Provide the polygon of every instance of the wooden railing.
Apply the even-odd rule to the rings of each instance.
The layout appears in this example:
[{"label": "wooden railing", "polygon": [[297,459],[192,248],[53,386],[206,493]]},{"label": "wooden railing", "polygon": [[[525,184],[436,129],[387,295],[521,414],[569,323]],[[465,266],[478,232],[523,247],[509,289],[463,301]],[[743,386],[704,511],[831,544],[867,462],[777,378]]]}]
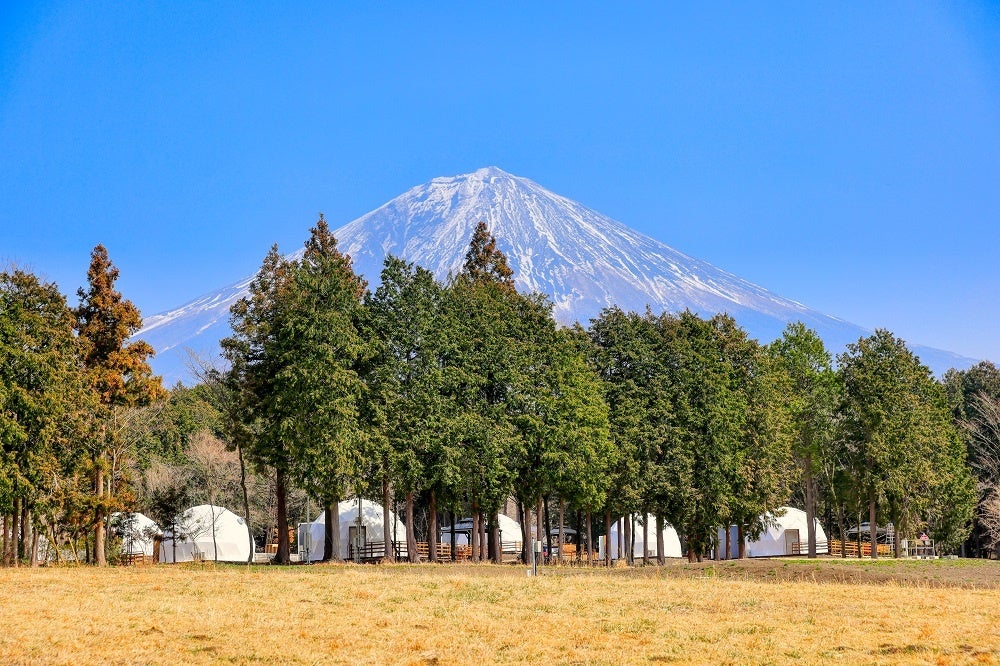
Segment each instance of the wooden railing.
[{"label": "wooden railing", "polygon": [[[795,556],[804,555],[808,554],[808,543],[797,542],[792,544],[791,548],[792,552],[791,554]],[[827,541],[821,541],[817,540],[816,545],[816,553],[824,553],[828,552],[829,544]],[[835,553],[839,555],[839,550]],[[829,554],[834,554],[831,550]]]},{"label": "wooden railing", "polygon": [[353,543],[348,543],[348,560],[353,561],[357,559],[363,562],[375,562],[380,561],[384,558],[385,552],[385,545],[383,541],[368,541],[359,548]]},{"label": "wooden railing", "polygon": [[144,553],[134,553],[132,554],[124,554],[121,559],[121,564],[129,566],[140,566],[148,564],[152,562],[152,558],[148,558]]},{"label": "wooden railing", "polygon": [[[839,540],[829,540],[829,555],[836,556],[846,555],[846,557],[859,557],[858,545],[857,541],[849,541],[843,542]],[[880,557],[885,556],[892,556],[892,551],[889,545],[885,544],[877,544],[877,553]],[[861,557],[871,557],[871,546],[870,541],[863,541],[861,545]]]}]

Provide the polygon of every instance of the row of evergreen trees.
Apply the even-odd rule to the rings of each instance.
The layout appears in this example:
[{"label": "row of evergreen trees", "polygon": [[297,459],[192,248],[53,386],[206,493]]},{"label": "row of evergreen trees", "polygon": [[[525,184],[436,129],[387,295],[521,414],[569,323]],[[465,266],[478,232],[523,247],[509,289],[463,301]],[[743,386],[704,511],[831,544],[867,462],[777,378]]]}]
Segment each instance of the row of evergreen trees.
[{"label": "row of evergreen trees", "polygon": [[[176,475],[150,481],[162,461],[193,468],[184,483],[210,487],[220,459],[200,436],[197,456],[188,437],[206,426],[238,453],[242,479],[256,472],[272,475],[279,563],[289,561],[287,494],[300,488],[325,508],[328,526],[338,500],[356,494],[390,505],[405,499],[408,552],[415,557],[414,505],[426,507],[428,539],[436,540],[439,513],[470,511],[477,526],[491,525],[491,557],[500,558],[495,515],[513,497],[523,517],[550,500],[558,501],[560,525],[567,510],[583,517],[589,544],[620,515],[651,513],[676,528],[693,559],[710,552],[720,525],[738,525],[749,537],[761,531],[765,514],[792,500],[842,534],[865,515],[873,527],[891,520],[903,537],[925,529],[951,549],[964,542],[978,501],[976,480],[984,466],[967,462],[965,424],[978,403],[973,371],[951,374],[940,384],[899,339],[884,330],[850,344],[834,365],[817,334],[795,323],[769,346],[753,340],[727,315],[632,313],[609,307],[585,329],[557,327],[545,296],[517,292],[506,259],[483,224],[477,226],[461,271],[442,284],[427,270],[390,256],[374,292],[357,276],[321,216],[300,259],[284,258],[272,247],[245,297],[231,308],[232,335],[221,344],[228,369],[207,371],[196,389],[174,388],[168,402],[147,364],[149,345],[127,340],[140,326],[139,312],[113,288],[117,273],[102,247],[95,248],[78,307],[70,308],[55,286],[17,269],[0,274],[0,499],[6,563],[25,556],[40,538],[73,545],[85,533],[89,559],[104,562],[107,515],[115,510],[143,510],[167,522],[187,498]],[[338,530],[328,530],[327,556],[339,554]],[[248,520],[251,502],[243,482],[243,498]]]},{"label": "row of evergreen trees", "polygon": [[[475,522],[488,522],[512,496],[524,515],[550,496],[586,515],[603,517],[606,531],[615,516],[649,512],[675,526],[693,559],[707,554],[720,526],[735,524],[751,537],[765,528],[764,517],[801,489],[810,519],[822,501],[841,525],[865,510],[873,527],[890,519],[902,534],[928,529],[950,547],[963,541],[975,507],[975,487],[962,438],[953,423],[943,388],[902,342],[884,330],[847,347],[836,370],[817,334],[795,323],[772,345],[760,345],[725,314],[706,319],[689,312],[659,315],[607,309],[588,328],[557,328],[545,296],[517,292],[510,267],[483,223],[477,227],[460,273],[441,285],[429,271],[389,256],[378,289],[370,293],[320,218],[300,260],[285,259],[273,247],[245,298],[232,307],[232,336],[223,341],[232,434],[254,464],[274,470],[277,493],[278,562],[289,558],[284,494],[289,482],[303,485],[329,512],[347,494],[380,498],[388,509],[391,495],[406,496],[409,553],[415,557],[412,511],[415,495],[428,498],[429,539],[436,540],[439,510],[470,508]],[[325,552],[338,553],[334,530]],[[809,552],[815,553],[815,534],[809,534]]]}]

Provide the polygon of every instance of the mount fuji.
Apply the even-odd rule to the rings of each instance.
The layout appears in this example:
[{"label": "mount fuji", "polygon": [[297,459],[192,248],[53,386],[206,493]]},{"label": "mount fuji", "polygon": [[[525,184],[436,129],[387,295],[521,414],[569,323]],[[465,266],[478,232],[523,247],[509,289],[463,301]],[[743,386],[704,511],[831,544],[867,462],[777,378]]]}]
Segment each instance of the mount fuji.
[{"label": "mount fuji", "polygon": [[[432,270],[440,280],[459,271],[476,223],[485,221],[514,270],[518,289],[545,293],[552,299],[554,316],[561,324],[586,323],[604,308],[615,304],[626,310],[680,311],[686,308],[704,315],[727,311],[753,336],[765,343],[777,337],[788,322],[799,320],[819,333],[833,354],[871,331],[791,301],[705,262],[686,255],[619,222],[550,191],[529,180],[489,166],[469,174],[438,178],[417,186],[335,231],[341,250],[353,258],[355,271],[376,284],[388,252]],[[251,276],[169,311],[148,317],[134,337],[146,340],[158,351],[152,366],[169,382],[191,379],[187,369],[188,349],[201,357],[217,356],[219,340],[229,334],[229,307],[247,292]],[[939,349],[910,346],[935,373],[971,366],[976,361]]]}]

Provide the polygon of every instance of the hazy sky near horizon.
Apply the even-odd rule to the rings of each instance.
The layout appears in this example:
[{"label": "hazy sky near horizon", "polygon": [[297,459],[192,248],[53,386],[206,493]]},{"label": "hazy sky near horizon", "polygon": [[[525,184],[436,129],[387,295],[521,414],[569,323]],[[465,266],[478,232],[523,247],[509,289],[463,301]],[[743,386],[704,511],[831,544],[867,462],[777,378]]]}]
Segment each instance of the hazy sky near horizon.
[{"label": "hazy sky near horizon", "polygon": [[723,3],[690,7],[661,3],[408,3],[104,3],[11,2],[0,5],[0,262],[21,264],[57,282],[75,303],[93,245],[103,242],[121,271],[120,288],[149,316],[253,273],[272,242],[288,252],[300,246],[321,210],[336,228],[428,179],[492,165],[533,180],[685,252],[828,314],[871,328],[885,327],[907,340],[1000,362],[1000,5],[984,1],[935,3]]}]

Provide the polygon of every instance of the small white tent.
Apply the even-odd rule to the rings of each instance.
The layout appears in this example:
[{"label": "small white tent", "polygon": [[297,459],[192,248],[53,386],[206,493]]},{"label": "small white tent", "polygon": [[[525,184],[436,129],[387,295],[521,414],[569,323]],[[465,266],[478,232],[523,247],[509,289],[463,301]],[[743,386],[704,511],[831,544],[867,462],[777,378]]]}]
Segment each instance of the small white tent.
[{"label": "small white tent", "polygon": [[[767,514],[765,518],[769,526],[756,540],[746,539],[746,556],[751,557],[771,557],[807,553],[808,523],[805,511],[787,506],[778,509],[776,513],[782,515]],[[828,554],[828,540],[822,525],[816,519],[817,554]],[[730,558],[739,557],[737,531],[736,527],[731,527],[731,547]],[[725,531],[719,530],[720,552],[725,552]]]},{"label": "small white tent", "polygon": [[[300,559],[305,560],[306,555],[305,550],[308,546],[310,562],[322,560],[324,552],[325,526],[325,513],[321,513],[312,523],[300,523],[298,529],[298,542]],[[349,547],[355,535],[354,529],[357,524],[359,500],[356,498],[339,503],[338,509],[340,528],[340,554],[343,559],[349,558]],[[363,499],[361,506],[363,529],[361,533],[362,544],[374,541],[382,542],[384,521],[382,505]],[[394,541],[399,542],[404,552],[406,547],[405,527],[397,518],[394,512],[390,511],[388,519],[390,523]]]},{"label": "small white tent", "polygon": [[160,562],[183,562],[201,559],[208,561],[235,562],[247,562],[251,555],[251,538],[249,529],[244,519],[222,507],[207,505],[200,505],[188,509],[177,518],[178,531],[176,544],[171,530],[165,530],[160,549]]},{"label": "small white tent", "polygon": [[[656,518],[652,514],[648,514],[644,517],[636,515],[633,521],[634,547],[633,551],[634,557],[639,558],[643,557],[644,547],[643,539],[644,521],[647,526],[646,530],[649,540],[649,546],[645,549],[649,557],[655,557],[657,553],[656,526]],[[663,535],[665,557],[682,558],[682,549],[676,529],[664,522]],[[612,559],[621,559],[629,546],[625,545],[626,550],[619,554],[618,544],[619,540],[619,525],[624,526],[624,519],[612,523],[610,538],[610,550]],[[604,557],[603,549],[599,556]]]},{"label": "small white tent", "polygon": [[121,551],[123,555],[144,555],[152,558],[154,551],[154,537],[162,535],[162,531],[155,522],[141,513],[128,513],[123,512],[111,514],[111,522],[112,528],[121,540]]}]

